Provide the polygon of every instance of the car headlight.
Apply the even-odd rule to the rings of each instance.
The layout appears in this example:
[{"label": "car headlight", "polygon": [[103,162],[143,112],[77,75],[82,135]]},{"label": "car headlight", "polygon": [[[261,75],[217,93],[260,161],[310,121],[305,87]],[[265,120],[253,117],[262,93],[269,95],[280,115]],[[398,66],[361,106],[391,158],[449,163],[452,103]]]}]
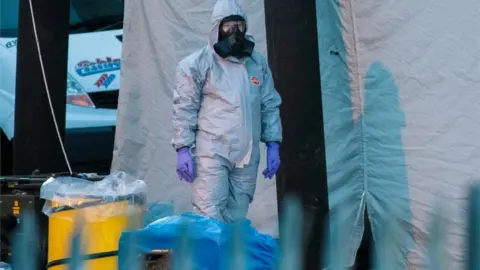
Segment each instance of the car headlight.
[{"label": "car headlight", "polygon": [[81,85],[69,74],[67,76],[67,104],[75,105],[85,107],[90,107],[94,108],[95,106],[89,96]]}]

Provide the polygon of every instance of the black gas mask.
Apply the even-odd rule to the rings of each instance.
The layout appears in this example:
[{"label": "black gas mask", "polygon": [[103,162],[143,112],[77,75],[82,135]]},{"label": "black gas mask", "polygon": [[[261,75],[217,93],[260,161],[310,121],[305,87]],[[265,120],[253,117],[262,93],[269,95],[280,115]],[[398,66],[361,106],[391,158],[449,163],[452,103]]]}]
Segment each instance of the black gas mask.
[{"label": "black gas mask", "polygon": [[[245,38],[246,33],[245,20],[241,16],[235,15],[234,16],[230,16],[222,20],[219,27],[219,37],[218,41],[214,46],[214,50],[220,57],[225,58],[229,56],[233,56],[239,58],[251,56],[255,45],[255,43]],[[241,22],[240,26],[234,22]],[[228,28],[228,24],[232,24],[232,26]]]}]

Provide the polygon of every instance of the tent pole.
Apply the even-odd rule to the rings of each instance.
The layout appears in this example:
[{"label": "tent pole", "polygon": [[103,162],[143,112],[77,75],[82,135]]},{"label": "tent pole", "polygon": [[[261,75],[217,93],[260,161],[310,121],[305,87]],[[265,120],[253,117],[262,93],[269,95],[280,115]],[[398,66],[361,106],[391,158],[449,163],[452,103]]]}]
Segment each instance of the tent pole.
[{"label": "tent pole", "polygon": [[303,238],[307,240],[304,249],[304,269],[318,269],[323,262],[323,250],[325,235],[325,225],[329,207],[328,199],[323,122],[322,102],[320,78],[316,12],[315,0],[264,0],[266,21],[268,56],[277,89],[282,97],[283,101],[281,112],[284,131],[284,140],[281,150],[282,165],[277,176],[277,186],[278,204],[281,211],[283,201],[286,196],[292,194],[298,197],[303,205],[305,221],[303,230],[307,235]]},{"label": "tent pole", "polygon": [[[34,34],[29,0],[20,0],[17,54],[15,118],[15,129],[13,145],[14,158],[14,175],[29,175],[36,169],[46,173],[64,171],[68,170],[62,153],[47,96],[39,58],[36,39]],[[65,126],[66,104],[66,88],[68,49],[70,1],[55,1],[54,5],[51,0],[32,0],[36,28],[53,108],[63,141]]]}]

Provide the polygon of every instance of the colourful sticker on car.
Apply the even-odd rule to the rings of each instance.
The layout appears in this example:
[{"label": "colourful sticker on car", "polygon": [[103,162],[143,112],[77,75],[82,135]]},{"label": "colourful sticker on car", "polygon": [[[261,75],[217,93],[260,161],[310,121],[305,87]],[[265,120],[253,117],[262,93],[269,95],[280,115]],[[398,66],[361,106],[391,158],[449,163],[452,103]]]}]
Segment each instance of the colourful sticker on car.
[{"label": "colourful sticker on car", "polygon": [[108,88],[108,87],[113,81],[116,77],[114,74],[107,75],[109,74],[105,73],[95,82],[95,84],[96,86],[100,88],[100,87],[104,86],[102,87]]},{"label": "colourful sticker on car", "polygon": [[83,77],[97,74],[102,73],[115,71],[120,70],[120,66],[121,60],[117,58],[118,59],[113,59],[107,56],[105,60],[98,58],[94,61],[81,61],[75,66],[75,70],[77,74]]}]

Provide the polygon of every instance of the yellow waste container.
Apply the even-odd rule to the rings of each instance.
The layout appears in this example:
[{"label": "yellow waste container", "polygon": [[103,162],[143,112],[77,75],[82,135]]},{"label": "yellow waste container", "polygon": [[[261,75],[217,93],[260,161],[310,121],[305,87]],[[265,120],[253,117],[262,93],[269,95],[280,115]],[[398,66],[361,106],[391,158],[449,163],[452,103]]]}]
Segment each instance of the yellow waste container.
[{"label": "yellow waste container", "polygon": [[101,198],[96,198],[92,197],[86,198],[54,198],[48,202],[51,212],[49,219],[48,248],[48,259],[47,270],[67,270],[70,259],[71,243],[76,224],[82,224],[81,235],[82,254],[85,258],[84,263],[85,269],[92,270],[118,270],[117,262],[118,242],[122,232],[126,230],[140,228],[143,214],[145,210],[143,198],[137,195],[133,195],[121,196],[112,201],[106,202]]}]

